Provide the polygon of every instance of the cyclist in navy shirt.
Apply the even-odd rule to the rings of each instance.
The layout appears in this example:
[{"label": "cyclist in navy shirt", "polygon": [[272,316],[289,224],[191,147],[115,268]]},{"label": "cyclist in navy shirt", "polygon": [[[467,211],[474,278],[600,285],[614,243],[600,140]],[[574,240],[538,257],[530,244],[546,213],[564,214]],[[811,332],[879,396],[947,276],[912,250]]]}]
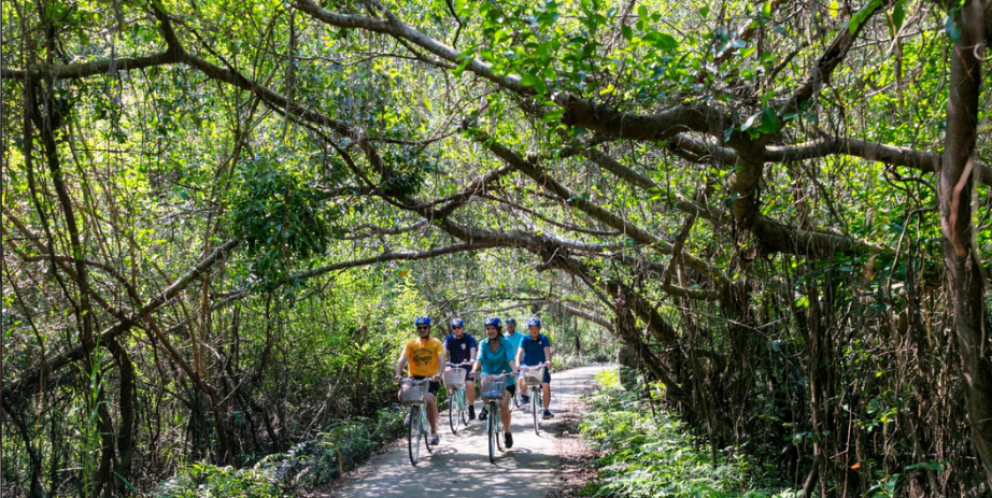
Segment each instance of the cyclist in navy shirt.
[{"label": "cyclist in navy shirt", "polygon": [[470,334],[465,332],[465,324],[461,318],[454,318],[450,324],[452,331],[444,340],[443,346],[448,353],[451,363],[457,364],[465,362],[469,363],[458,368],[466,369],[466,390],[468,403],[469,419],[473,420],[477,417],[474,410],[475,390],[474,383],[475,377],[472,371],[472,363],[475,359],[478,346],[475,338]]},{"label": "cyclist in navy shirt", "polygon": [[[527,323],[529,335],[524,336],[520,343],[517,353],[516,360],[518,365],[525,366],[533,366],[545,363],[546,367],[544,372],[542,384],[543,391],[542,395],[543,407],[543,419],[550,419],[554,415],[549,411],[550,399],[550,380],[551,360],[550,339],[545,335],[540,333],[541,327],[540,318],[530,318]],[[521,391],[526,392],[522,374],[518,381]],[[529,403],[529,396],[524,395],[524,403]]]}]

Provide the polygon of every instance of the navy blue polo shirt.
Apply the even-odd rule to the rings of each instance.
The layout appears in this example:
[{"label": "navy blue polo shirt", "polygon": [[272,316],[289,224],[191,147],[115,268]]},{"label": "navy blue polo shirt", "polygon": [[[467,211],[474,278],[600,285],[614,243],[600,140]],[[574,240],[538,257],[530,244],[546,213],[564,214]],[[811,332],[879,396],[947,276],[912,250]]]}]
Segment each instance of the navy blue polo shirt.
[{"label": "navy blue polo shirt", "polygon": [[523,355],[521,363],[528,366],[536,365],[545,361],[544,348],[550,348],[550,340],[546,335],[540,334],[537,340],[532,339],[531,335],[527,333],[520,343],[520,347],[523,351]]},{"label": "navy blue polo shirt", "polygon": [[477,342],[473,336],[466,332],[461,339],[456,338],[454,334],[450,334],[445,338],[443,346],[450,354],[449,362],[457,364],[466,361],[472,361],[476,359],[471,356],[471,348],[478,348]]}]

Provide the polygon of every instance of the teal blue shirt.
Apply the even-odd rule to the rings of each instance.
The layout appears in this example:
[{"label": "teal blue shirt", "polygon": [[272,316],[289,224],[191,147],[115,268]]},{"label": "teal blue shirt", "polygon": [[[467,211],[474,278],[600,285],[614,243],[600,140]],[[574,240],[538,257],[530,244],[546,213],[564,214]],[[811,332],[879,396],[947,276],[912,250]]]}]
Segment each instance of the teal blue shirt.
[{"label": "teal blue shirt", "polygon": [[515,360],[517,351],[520,346],[522,341],[527,335],[523,334],[518,331],[514,331],[513,335],[508,335],[504,334],[503,339],[507,341],[511,345],[512,353]]},{"label": "teal blue shirt", "polygon": [[516,349],[506,339],[501,339],[497,349],[494,353],[490,346],[490,341],[488,337],[479,343],[479,346],[476,360],[481,362],[481,371],[485,374],[497,374],[513,372],[509,362],[514,361]]}]

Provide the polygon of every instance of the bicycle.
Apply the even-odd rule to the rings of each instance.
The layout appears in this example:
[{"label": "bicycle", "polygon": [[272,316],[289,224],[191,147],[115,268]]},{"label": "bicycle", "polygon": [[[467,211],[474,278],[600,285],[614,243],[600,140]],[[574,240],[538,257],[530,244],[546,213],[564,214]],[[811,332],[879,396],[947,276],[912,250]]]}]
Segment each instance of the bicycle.
[{"label": "bicycle", "polygon": [[466,390],[465,386],[467,371],[461,366],[471,365],[471,362],[467,361],[457,364],[447,363],[453,369],[443,372],[443,378],[444,384],[448,391],[449,403],[449,423],[453,434],[457,434],[459,425],[468,426],[468,406],[466,398]]},{"label": "bicycle", "polygon": [[530,407],[532,414],[535,433],[539,436],[539,421],[537,401],[542,393],[541,391],[545,369],[547,365],[546,361],[537,365],[521,367],[521,374],[527,389],[530,394]]},{"label": "bicycle", "polygon": [[422,435],[428,453],[433,453],[430,442],[426,409],[426,398],[428,391],[430,379],[418,380],[407,378],[400,381],[401,402],[410,408],[408,435],[408,448],[411,465],[416,466],[419,456],[419,441]]},{"label": "bicycle", "polygon": [[500,452],[505,452],[502,441],[500,437],[503,431],[503,426],[500,417],[500,403],[505,396],[507,379],[512,375],[509,373],[501,374],[483,374],[480,379],[480,389],[483,403],[488,403],[488,415],[489,459],[491,463],[495,464],[495,453],[497,448]]}]

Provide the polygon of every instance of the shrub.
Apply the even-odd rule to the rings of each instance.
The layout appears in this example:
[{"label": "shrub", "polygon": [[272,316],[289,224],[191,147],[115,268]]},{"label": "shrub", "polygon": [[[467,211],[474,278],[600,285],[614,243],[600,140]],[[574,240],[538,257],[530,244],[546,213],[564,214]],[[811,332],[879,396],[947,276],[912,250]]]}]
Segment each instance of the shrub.
[{"label": "shrub", "polygon": [[292,490],[305,489],[332,481],[361,463],[385,443],[393,440],[402,434],[404,410],[390,409],[379,411],[377,418],[357,417],[329,426],[314,439],[296,444],[287,452],[268,455],[249,468],[237,470],[230,467],[220,467],[206,463],[196,463],[182,467],[177,475],[160,484],[152,495],[158,498],[275,498],[295,495]]},{"label": "shrub", "polygon": [[719,497],[740,496],[749,498],[768,497],[784,498],[792,496],[792,491],[776,488],[766,474],[756,472],[743,456],[728,457],[726,452],[717,452],[717,461],[714,462],[707,446],[687,429],[684,423],[671,414],[645,409],[647,401],[620,388],[616,369],[608,369],[596,376],[602,388],[591,398],[593,408],[581,423],[581,435],[585,440],[606,454],[598,461],[601,468],[597,481],[582,491],[585,496],[637,497]]}]

